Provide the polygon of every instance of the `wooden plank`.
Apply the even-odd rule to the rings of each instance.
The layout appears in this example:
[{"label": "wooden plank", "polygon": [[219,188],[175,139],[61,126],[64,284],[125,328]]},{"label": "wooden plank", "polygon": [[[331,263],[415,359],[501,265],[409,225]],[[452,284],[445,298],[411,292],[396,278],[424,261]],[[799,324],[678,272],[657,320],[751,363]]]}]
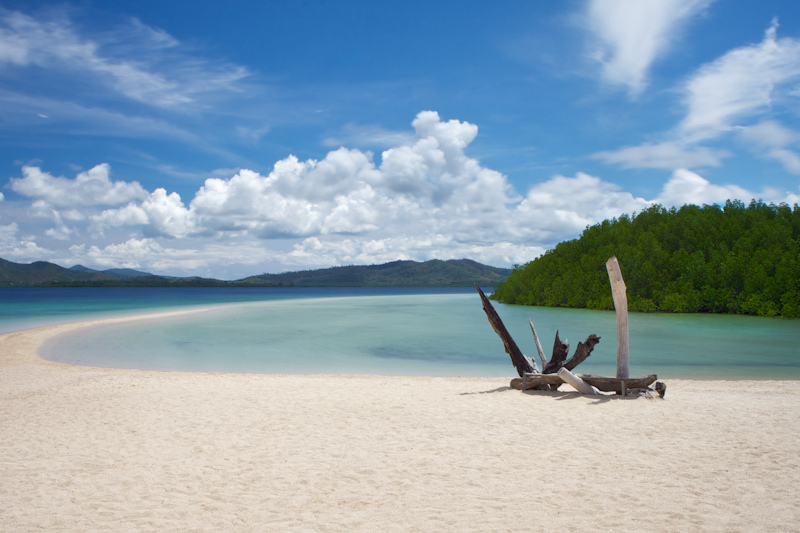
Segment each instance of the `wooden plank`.
[{"label": "wooden plank", "polygon": [[625,378],[629,377],[629,348],[628,325],[628,311],[626,289],[617,258],[613,256],[607,261],[606,265],[612,290],[612,295],[615,307],[617,320],[617,339],[618,343],[617,358],[617,378]]},{"label": "wooden plank", "polygon": [[595,395],[598,393],[594,388],[579,377],[568,370],[562,367],[557,374],[564,382],[570,385],[582,394]]}]

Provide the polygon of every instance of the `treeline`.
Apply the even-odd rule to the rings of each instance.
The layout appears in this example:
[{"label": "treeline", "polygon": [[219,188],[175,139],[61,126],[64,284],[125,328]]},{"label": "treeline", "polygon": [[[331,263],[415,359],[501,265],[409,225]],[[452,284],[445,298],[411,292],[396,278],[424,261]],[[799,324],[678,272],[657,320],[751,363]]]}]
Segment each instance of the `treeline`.
[{"label": "treeline", "polygon": [[725,207],[686,205],[679,209],[653,206],[632,217],[627,215],[586,228],[579,239],[560,243],[542,256],[522,266],[515,266],[507,280],[497,286],[493,298],[504,303],[571,308],[614,309],[605,263],[610,256],[617,256],[627,286],[629,310],[646,312],[701,312],[800,317],[800,208],[754,201],[747,205],[737,200],[726,202]]}]

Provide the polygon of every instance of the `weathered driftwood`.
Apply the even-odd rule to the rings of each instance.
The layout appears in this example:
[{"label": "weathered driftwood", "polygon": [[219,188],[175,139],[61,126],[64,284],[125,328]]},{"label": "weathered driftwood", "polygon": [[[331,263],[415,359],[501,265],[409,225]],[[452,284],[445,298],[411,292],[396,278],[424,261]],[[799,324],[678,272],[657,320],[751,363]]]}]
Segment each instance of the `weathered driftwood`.
[{"label": "weathered driftwood", "polygon": [[559,335],[559,331],[557,330],[554,342],[553,352],[550,361],[544,367],[542,371],[543,374],[547,374],[556,373],[563,365],[568,355],[569,347],[568,342],[561,342]]},{"label": "weathered driftwood", "polygon": [[[577,374],[583,381],[601,391],[622,393],[622,383],[624,380],[626,390],[637,389],[646,389],[657,380],[657,375],[651,375],[640,378],[615,378],[581,374]],[[521,378],[515,378],[511,380],[510,387],[520,390],[528,390],[538,386],[546,384],[551,385],[558,385],[564,382],[558,374],[526,374]]]},{"label": "weathered driftwood", "polygon": [[492,327],[501,339],[504,345],[506,352],[510,355],[512,362],[520,377],[526,373],[538,373],[538,368],[531,364],[532,360],[524,356],[507,330],[499,316],[488,299],[477,284],[475,286],[481,297],[483,308]]},{"label": "weathered driftwood", "polygon": [[534,325],[530,317],[528,320],[533,336],[536,348],[540,358],[542,365],[543,370],[548,362],[542,347]]},{"label": "weathered driftwood", "polygon": [[625,378],[629,377],[629,358],[628,313],[626,289],[617,258],[613,256],[607,261],[606,265],[612,290],[612,295],[616,312],[617,322],[617,342],[618,346],[617,355],[617,378]]},{"label": "weathered driftwood", "polygon": [[[553,374],[558,372],[561,368],[565,368],[571,371],[579,364],[585,360],[591,353],[595,345],[601,340],[599,336],[592,334],[583,343],[579,343],[574,355],[570,358],[564,361],[568,353],[569,345],[560,341],[559,336],[557,331],[555,342],[553,356],[548,364],[544,366],[543,374]],[[551,385],[551,389],[556,390],[560,386],[561,382],[557,382]]]},{"label": "weathered driftwood", "polygon": [[579,364],[589,357],[595,345],[600,342],[600,337],[591,333],[583,343],[579,343],[573,356],[564,363],[563,367],[571,371]]},{"label": "weathered driftwood", "polygon": [[559,385],[563,384],[563,380],[556,374],[537,374],[525,373],[522,378],[512,378],[510,387],[522,390],[528,390],[541,385]]},{"label": "weathered driftwood", "polygon": [[622,382],[624,381],[626,389],[643,388],[647,388],[656,381],[657,376],[655,374],[640,378],[616,378],[588,375],[581,375],[582,379],[596,388],[601,391],[608,392],[622,392]]},{"label": "weathered driftwood", "polygon": [[[570,372],[589,356],[600,339],[597,335],[591,334],[583,343],[579,343],[572,357],[568,359],[569,345],[567,341],[562,342],[557,331],[554,342],[553,352],[549,362],[546,358],[533,323],[529,318],[529,323],[543,368],[540,374],[535,360],[524,355],[518,347],[490,302],[481,289],[475,285],[483,304],[483,308],[494,330],[500,337],[520,377],[511,380],[511,387],[518,389],[556,390],[565,381],[584,394],[596,394],[595,389],[605,392],[614,392],[624,396],[630,391],[653,393],[653,389],[649,388],[657,379],[656,375],[639,378],[630,378],[628,362],[627,300],[625,287],[616,258],[612,256],[607,263],[618,320],[618,343],[617,378],[578,374]],[[665,384],[657,382],[654,390],[663,398],[666,388]]]},{"label": "weathered driftwood", "polygon": [[570,385],[582,394],[596,395],[597,391],[590,385],[578,376],[574,374],[564,367],[562,367],[557,374],[564,382]]}]

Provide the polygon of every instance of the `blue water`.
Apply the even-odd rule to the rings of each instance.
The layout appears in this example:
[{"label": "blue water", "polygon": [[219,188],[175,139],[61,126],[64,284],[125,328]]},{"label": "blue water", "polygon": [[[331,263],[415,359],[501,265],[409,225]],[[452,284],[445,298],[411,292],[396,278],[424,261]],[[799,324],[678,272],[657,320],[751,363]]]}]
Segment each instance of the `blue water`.
[{"label": "blue water", "polygon": [[[0,332],[71,321],[187,307],[222,306],[211,312],[92,328],[62,337],[46,347],[46,357],[66,363],[108,367],[200,371],[279,373],[327,373],[453,376],[512,376],[516,374],[500,341],[488,323],[474,289],[340,289],[256,288],[246,289],[180,288],[172,289],[66,288],[62,289],[0,289]],[[657,374],[662,378],[737,379],[800,379],[800,321],[721,315],[630,314],[631,375]],[[574,346],[592,332],[602,337],[590,358],[578,368],[585,373],[614,375],[616,362],[616,321],[614,312],[494,305],[523,351],[531,356],[535,351],[527,321],[531,317],[548,353],[556,330]]]}]

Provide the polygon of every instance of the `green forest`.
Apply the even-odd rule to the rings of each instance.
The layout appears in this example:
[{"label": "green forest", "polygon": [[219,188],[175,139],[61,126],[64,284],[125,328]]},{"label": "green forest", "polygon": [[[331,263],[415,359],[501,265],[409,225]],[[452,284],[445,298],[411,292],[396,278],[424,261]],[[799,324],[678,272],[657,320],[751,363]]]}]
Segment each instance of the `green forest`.
[{"label": "green forest", "polygon": [[617,256],[627,288],[629,310],[644,312],[698,312],[800,317],[800,208],[754,201],[747,205],[735,199],[723,205],[686,206],[667,209],[658,204],[632,216],[625,215],[586,228],[580,238],[560,243],[540,257],[524,265],[516,265],[507,280],[497,285],[493,298],[504,303],[542,306],[599,309],[614,309],[605,263],[612,256]]}]

